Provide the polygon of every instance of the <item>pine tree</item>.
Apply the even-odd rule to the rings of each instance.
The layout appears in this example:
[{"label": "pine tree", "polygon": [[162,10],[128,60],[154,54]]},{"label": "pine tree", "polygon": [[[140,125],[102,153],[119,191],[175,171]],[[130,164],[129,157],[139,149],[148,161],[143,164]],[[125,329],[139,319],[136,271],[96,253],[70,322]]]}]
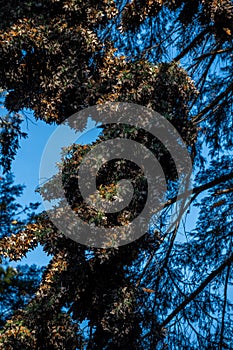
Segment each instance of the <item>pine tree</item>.
[{"label": "pine tree", "polygon": [[[0,41],[1,45],[0,66],[0,84],[7,93],[5,105],[11,113],[18,113],[24,108],[31,108],[36,118],[59,124],[74,113],[90,106],[111,102],[131,102],[151,108],[165,116],[177,129],[187,145],[197,174],[190,202],[199,208],[199,216],[194,229],[186,233],[185,239],[178,239],[180,226],[165,234],[163,225],[149,232],[135,242],[118,248],[103,249],[86,247],[70,239],[58,231],[45,212],[12,236],[4,238],[1,243],[1,255],[16,260],[40,243],[53,257],[42,278],[42,282],[33,299],[7,322],[1,336],[0,349],[15,349],[93,349],[217,349],[232,348],[232,303],[229,292],[233,277],[232,265],[232,169],[231,165],[232,143],[232,61],[233,3],[229,0],[159,1],[101,1],[57,0],[27,1],[11,0],[7,3],[1,1]],[[85,217],[88,208],[83,206],[72,177],[83,157],[93,145],[74,145],[69,150],[69,157],[64,157],[62,166],[65,170],[64,183],[68,200],[74,211],[77,207]],[[123,124],[121,131],[106,126],[97,143],[123,133],[138,142],[142,141],[156,153],[162,151],[138,130],[127,130]],[[111,176],[115,169],[114,163],[105,168],[99,178],[99,186],[103,185],[103,197],[115,190],[115,180]],[[170,191],[163,216],[166,222],[175,199],[177,174],[170,170],[166,176]],[[172,169],[170,158],[162,152],[163,166]],[[53,181],[40,190],[45,199],[53,185]],[[208,150],[208,158],[201,154],[203,143]],[[94,211],[91,215],[94,221],[103,220]],[[130,176],[135,177],[137,169],[130,167]],[[81,119],[78,127],[81,131],[85,126]],[[113,225],[115,218],[111,218],[107,225]]]},{"label": "pine tree", "polygon": [[[5,259],[1,259],[0,274],[0,327],[2,328],[7,320],[12,317],[13,313],[27,304],[39,286],[40,276],[42,272],[40,268],[36,266],[26,266],[28,265],[14,267],[10,266],[8,261]],[[0,238],[9,237],[16,234],[20,228],[24,227],[29,217],[32,221],[33,215],[32,210],[37,208],[38,204],[36,203],[24,208],[17,201],[23,191],[23,186],[17,185],[14,184],[13,175],[10,173],[2,176],[0,180]],[[26,214],[26,218],[22,218],[22,214]]]}]

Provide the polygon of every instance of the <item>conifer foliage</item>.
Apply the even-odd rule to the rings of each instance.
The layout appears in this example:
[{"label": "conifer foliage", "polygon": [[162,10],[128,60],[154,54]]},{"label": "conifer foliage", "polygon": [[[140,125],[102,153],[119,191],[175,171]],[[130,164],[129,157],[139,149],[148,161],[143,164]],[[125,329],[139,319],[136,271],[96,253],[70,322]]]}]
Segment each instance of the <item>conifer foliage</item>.
[{"label": "conifer foliage", "polygon": [[[191,197],[191,214],[195,205],[199,215],[191,231],[185,224],[186,215],[171,232],[166,232],[166,217],[170,215],[175,198],[177,177],[168,158],[155,147],[167,172],[168,198],[160,223],[135,242],[118,248],[101,249],[86,247],[68,238],[57,230],[45,211],[1,240],[0,252],[3,257],[18,260],[40,243],[52,258],[43,275],[40,286],[25,307],[18,310],[5,324],[0,337],[0,349],[15,350],[49,350],[180,349],[233,349],[232,331],[232,297],[229,291],[233,281],[232,220],[233,186],[232,151],[233,45],[233,4],[231,0],[131,0],[82,1],[78,0],[10,0],[6,2],[1,0],[0,29],[0,87],[6,92],[5,105],[16,122],[23,108],[30,108],[36,117],[46,122],[59,124],[74,113],[87,107],[108,102],[132,102],[153,109],[162,114],[176,127],[186,144],[193,162],[195,173],[194,187]],[[92,145],[73,145],[69,150],[69,157],[63,159],[67,176],[75,170]],[[115,170],[115,164],[109,164],[99,179],[99,187],[103,196],[111,198],[115,190],[115,183],[111,175]],[[14,143],[21,134],[19,122],[13,136],[1,140],[3,159],[13,159],[18,145]],[[73,209],[86,213],[71,177],[65,180],[67,197]],[[119,130],[138,142],[142,140],[151,147],[150,140],[138,130],[125,130]],[[116,129],[105,128],[96,143],[118,134]],[[43,198],[52,193],[53,182],[41,188]],[[92,219],[97,223],[104,223],[104,218],[92,212]],[[131,176],[137,175],[137,169],[131,167]],[[80,120],[79,129],[83,131],[84,123]],[[202,155],[203,144],[206,150]]]}]

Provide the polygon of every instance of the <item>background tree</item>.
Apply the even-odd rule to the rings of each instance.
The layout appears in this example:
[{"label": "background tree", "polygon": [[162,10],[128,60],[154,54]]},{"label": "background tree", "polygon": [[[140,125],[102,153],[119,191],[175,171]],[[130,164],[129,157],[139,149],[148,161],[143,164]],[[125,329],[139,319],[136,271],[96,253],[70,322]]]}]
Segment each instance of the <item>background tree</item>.
[{"label": "background tree", "polygon": [[[42,272],[41,269],[35,266],[18,266],[15,268],[9,265],[7,259],[1,260],[0,273],[0,327],[2,328],[7,319],[11,318],[14,312],[15,311],[25,306],[33,295],[38,287]],[[37,203],[33,204],[31,203],[29,207],[22,207],[17,201],[18,197],[22,194],[23,186],[13,184],[13,177],[11,173],[9,173],[0,178],[0,236],[1,238],[17,234],[20,227],[24,227],[28,219],[33,220],[33,209],[37,209],[38,205]],[[25,214],[26,218],[24,220],[21,214]]]},{"label": "background tree", "polygon": [[[233,5],[231,0],[157,1],[90,1],[66,0],[13,1],[1,2],[0,41],[1,45],[0,66],[0,84],[8,93],[5,104],[10,112],[17,112],[26,107],[34,110],[34,115],[48,123],[60,123],[72,114],[88,106],[110,101],[134,102],[160,112],[173,123],[184,139],[192,157],[196,175],[191,201],[199,210],[199,217],[193,230],[179,240],[180,225],[171,232],[166,232],[166,216],[170,215],[176,190],[170,186],[169,200],[159,225],[134,243],[115,249],[92,249],[79,245],[58,232],[44,212],[15,235],[2,239],[1,254],[17,260],[40,242],[53,257],[45,272],[40,286],[33,299],[6,324],[0,342],[3,349],[156,349],[217,349],[232,348],[232,303],[229,292],[233,277],[232,265],[232,170],[231,166],[232,146],[232,55]],[[83,210],[82,204],[68,175],[89,148],[78,145],[70,149],[72,157],[63,160],[67,175],[65,183],[70,203]],[[117,131],[106,128],[97,142],[115,135]],[[167,172],[167,180],[169,184],[177,180],[172,172]],[[141,134],[130,132],[127,137],[140,141]],[[209,155],[202,154],[203,143]],[[46,197],[46,185],[40,192]],[[110,164],[107,173],[114,169],[114,164]],[[106,185],[100,175],[100,185]],[[135,169],[131,168],[131,176],[135,175]],[[86,126],[80,122],[80,131]],[[105,188],[103,196],[110,190]],[[147,145],[153,147],[147,138]],[[88,325],[84,330],[83,321]],[[109,174],[109,182],[114,181]],[[95,212],[92,217],[97,220]]]},{"label": "background tree", "polygon": [[[38,207],[40,203],[29,203],[29,205],[24,207],[17,201],[23,192],[24,186],[14,184],[14,177],[10,171],[12,162],[20,146],[19,143],[20,138],[28,136],[20,130],[20,125],[23,118],[18,114],[13,113],[0,116],[0,163],[1,167],[0,188],[0,237],[2,238],[16,234],[20,228],[24,227],[29,220],[33,222],[34,212]],[[7,319],[11,318],[15,311],[25,306],[33,295],[38,287],[42,271],[43,270],[35,266],[18,266],[14,269],[6,259],[1,259],[0,274],[0,327],[3,327]],[[1,89],[1,103],[3,104],[5,93]]]}]

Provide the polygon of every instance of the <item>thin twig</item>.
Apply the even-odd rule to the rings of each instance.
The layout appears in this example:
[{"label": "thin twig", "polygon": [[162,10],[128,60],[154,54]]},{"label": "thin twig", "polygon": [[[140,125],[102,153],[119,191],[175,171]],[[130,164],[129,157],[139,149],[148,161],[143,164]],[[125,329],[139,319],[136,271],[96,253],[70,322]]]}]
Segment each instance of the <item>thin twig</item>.
[{"label": "thin twig", "polygon": [[202,119],[202,117],[205,115],[210,111],[225,97],[231,92],[232,92],[233,88],[233,83],[231,83],[226,89],[226,90],[221,93],[207,106],[198,114],[196,116],[192,117],[192,121],[194,124],[195,125],[203,121],[206,118]]},{"label": "thin twig", "polygon": [[[169,324],[171,320],[175,317],[192,301],[198,296],[212,280],[216,278],[216,276],[220,273],[229,265],[233,262],[233,254],[223,262],[216,270],[212,271],[208,277],[201,283],[197,289],[192,292],[189,296],[187,296],[181,304],[167,316],[167,317],[160,325],[160,329],[162,329]],[[148,331],[143,337],[143,339],[149,336],[150,336],[151,332],[152,331]]]},{"label": "thin twig", "polygon": [[190,195],[193,194],[198,195],[204,191],[205,191],[223,182],[233,179],[233,172],[231,172],[231,173],[223,175],[207,183],[196,187],[190,190],[186,191],[180,195],[172,198],[165,203],[164,208],[169,206],[173,204],[178,200],[190,194]]},{"label": "thin twig", "polygon": [[209,32],[211,28],[209,27],[207,27],[193,39],[191,43],[178,55],[172,60],[175,62],[177,62],[181,60],[190,50],[196,46],[205,35]]},{"label": "thin twig", "polygon": [[192,300],[196,298],[198,294],[200,294],[209,283],[220,273],[229,265],[233,262],[233,253],[229,258],[224,261],[216,270],[212,271],[208,277],[201,283],[199,287],[190,294],[175,310],[171,312],[169,316],[160,324],[161,328],[165,327],[177,314],[189,304]]},{"label": "thin twig", "polygon": [[225,283],[224,290],[224,300],[222,314],[221,330],[220,334],[219,349],[220,350],[224,349],[223,348],[224,333],[225,321],[225,317],[227,301],[227,296],[228,284],[230,272],[231,267],[230,263],[227,268]]},{"label": "thin twig", "polygon": [[228,52],[233,50],[233,49],[231,46],[230,48],[222,49],[221,49],[214,51],[208,52],[196,58],[194,58],[195,61],[199,61],[204,59],[210,56],[211,56],[215,55],[214,56]]}]

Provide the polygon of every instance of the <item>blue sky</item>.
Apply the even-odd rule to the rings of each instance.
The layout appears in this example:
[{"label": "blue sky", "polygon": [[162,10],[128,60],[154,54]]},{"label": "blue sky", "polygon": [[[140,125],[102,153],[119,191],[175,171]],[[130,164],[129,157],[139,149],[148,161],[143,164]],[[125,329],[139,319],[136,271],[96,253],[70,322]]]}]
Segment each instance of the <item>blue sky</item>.
[{"label": "blue sky", "polygon": [[[42,153],[48,139],[55,129],[56,125],[48,125],[44,122],[35,120],[32,115],[29,116],[32,121],[24,121],[22,126],[23,130],[28,133],[28,137],[26,139],[22,139],[20,143],[21,147],[18,151],[16,158],[13,163],[12,170],[15,176],[15,183],[25,185],[25,188],[22,196],[18,199],[21,204],[25,205],[31,202],[41,202],[41,197],[35,190],[39,184],[39,166]],[[19,262],[13,264],[13,265],[22,264],[29,264],[46,265],[50,259],[43,251],[41,245],[38,248],[28,253],[26,258],[24,258]],[[42,204],[38,209],[42,210]]]}]

